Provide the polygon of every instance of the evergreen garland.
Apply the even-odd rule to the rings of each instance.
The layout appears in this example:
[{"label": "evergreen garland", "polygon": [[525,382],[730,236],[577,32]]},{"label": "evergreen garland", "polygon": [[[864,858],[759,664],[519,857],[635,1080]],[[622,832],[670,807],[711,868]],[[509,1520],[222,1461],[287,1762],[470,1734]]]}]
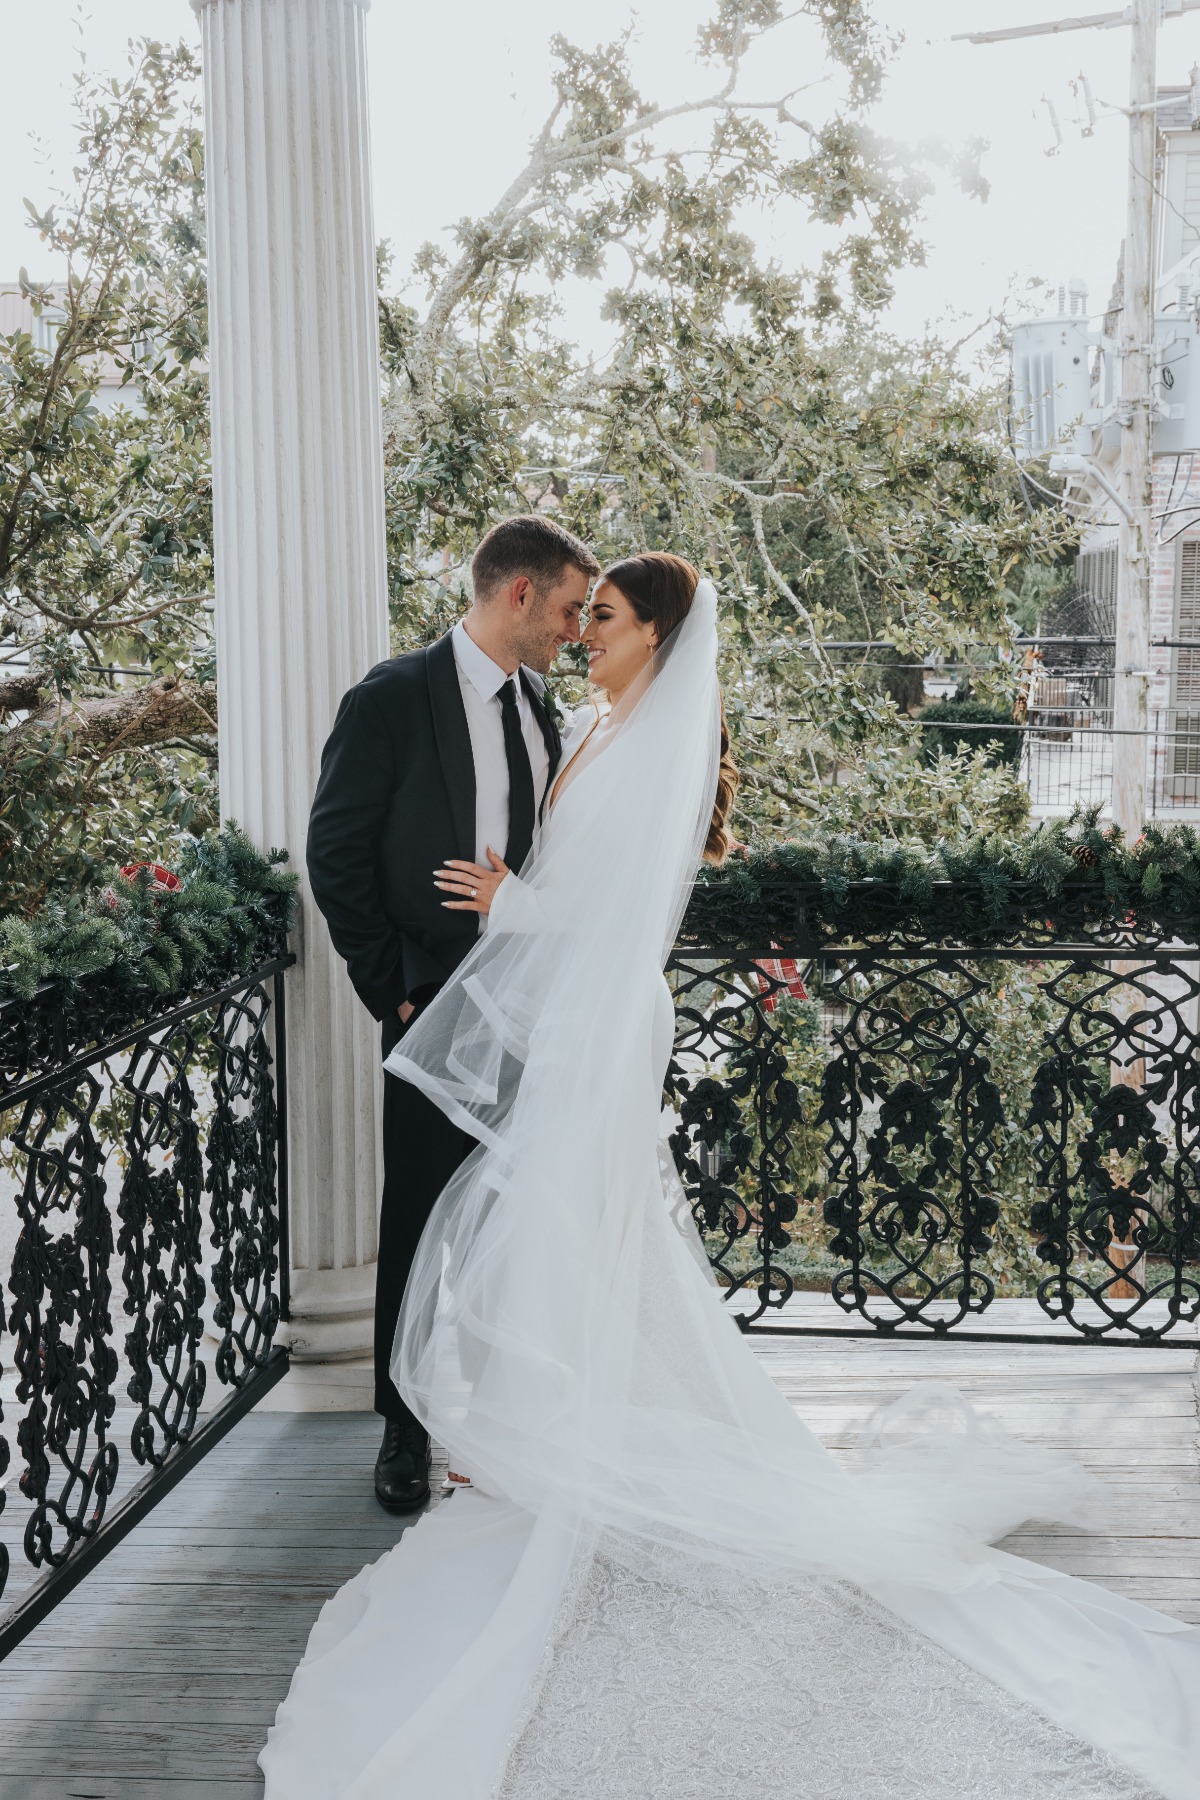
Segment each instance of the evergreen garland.
[{"label": "evergreen garland", "polygon": [[[981,838],[955,846],[821,836],[734,854],[722,868],[701,871],[684,926],[684,936],[763,947],[787,933],[802,894],[806,926],[828,936],[880,935],[889,921],[952,941],[985,943],[1010,936],[1025,919],[1043,935],[1067,901],[1075,924],[1083,917],[1169,935],[1200,929],[1200,835],[1189,826],[1151,824],[1131,847],[1090,808],[1038,826],[1017,839]],[[234,824],[188,845],[179,865],[180,888],[165,892],[145,870],[85,895],[54,898],[35,917],[0,916],[0,1000],[31,1000],[40,988],[72,993],[89,978],[105,975],[106,999],[163,1000],[192,991],[279,949],[290,923],[298,877],[284,868],[286,851],[259,852]]]},{"label": "evergreen garland", "polygon": [[180,885],[171,891],[157,884],[147,868],[128,878],[116,875],[105,888],[52,899],[34,917],[0,916],[0,999],[31,1000],[39,989],[50,987],[65,997],[90,977],[103,976],[107,1000],[168,999],[220,979],[279,948],[289,926],[298,877],[280,866],[288,860],[286,851],[260,852],[235,824],[187,845],[176,869]]},{"label": "evergreen garland", "polygon": [[1041,939],[1059,923],[1074,928],[1125,924],[1164,936],[1194,934],[1200,926],[1200,837],[1190,826],[1150,824],[1136,843],[1127,847],[1118,828],[1099,825],[1099,808],[1077,809],[1070,819],[1044,823],[1016,838],[982,837],[963,844],[930,846],[916,841],[881,842],[823,835],[732,856],[722,868],[701,871],[683,929],[693,941],[731,942],[779,938],[802,917],[804,932],[826,938],[885,937],[890,927],[914,929],[949,942],[987,943],[1010,937],[1025,924]]}]

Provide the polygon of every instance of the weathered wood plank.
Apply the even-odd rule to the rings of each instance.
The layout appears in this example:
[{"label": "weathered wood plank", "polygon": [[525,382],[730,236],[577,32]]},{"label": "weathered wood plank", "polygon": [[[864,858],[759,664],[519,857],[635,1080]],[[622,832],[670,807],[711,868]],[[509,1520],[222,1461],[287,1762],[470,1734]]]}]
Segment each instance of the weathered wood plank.
[{"label": "weathered wood plank", "polygon": [[[371,1415],[271,1413],[249,1418],[0,1669],[0,1800],[237,1800],[262,1793],[253,1761],[321,1603],[350,1574],[388,1550],[401,1527],[375,1506],[369,1483],[379,1426]],[[758,1337],[750,1340],[755,1352],[806,1421],[837,1454],[847,1451],[873,1408],[922,1379],[951,1381],[1008,1429],[1037,1442],[1066,1445],[1110,1482],[1111,1499],[1102,1531],[1033,1524],[1009,1540],[1009,1548],[1200,1623],[1200,1487],[1192,1356],[1154,1348],[954,1344]],[[26,1509],[11,1495],[2,1530],[13,1545]],[[823,1316],[818,1295],[799,1310],[806,1318]]]},{"label": "weathered wood plank", "polygon": [[0,1800],[262,1800],[262,1779],[211,1779],[178,1778],[167,1769],[146,1780],[123,1775],[113,1778],[91,1772],[72,1778],[23,1775],[12,1777],[0,1775]]}]

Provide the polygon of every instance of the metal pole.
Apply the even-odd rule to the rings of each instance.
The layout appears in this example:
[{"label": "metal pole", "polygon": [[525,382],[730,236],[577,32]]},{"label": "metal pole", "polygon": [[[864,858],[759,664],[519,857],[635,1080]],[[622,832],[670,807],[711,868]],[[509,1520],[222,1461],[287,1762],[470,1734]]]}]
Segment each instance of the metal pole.
[{"label": "metal pole", "polygon": [[[1161,0],[1134,0],[1132,21],[1127,226],[1125,235],[1121,343],[1121,445],[1119,487],[1124,498],[1119,529],[1115,637],[1114,732],[1112,758],[1112,816],[1130,844],[1140,837],[1147,818],[1148,737],[1128,734],[1147,731],[1150,633],[1151,459],[1151,382],[1155,312],[1154,184],[1157,143],[1156,92],[1156,38]],[[1144,1002],[1136,984],[1116,988],[1109,1005],[1120,1026],[1110,1056],[1110,1086],[1144,1091],[1145,1059],[1135,1056],[1130,1021]],[[1119,1240],[1120,1222],[1114,1217],[1110,1264],[1123,1272],[1111,1285],[1112,1299],[1138,1299],[1144,1270],[1134,1234]],[[1111,965],[1117,975],[1130,974],[1136,965],[1120,960]],[[1118,1188],[1123,1184],[1119,1160],[1111,1172]],[[1133,1213],[1133,1230],[1145,1216]]]},{"label": "metal pole", "polygon": [[1115,638],[1114,742],[1112,764],[1112,816],[1130,842],[1140,836],[1146,819],[1147,745],[1146,733],[1150,623],[1151,463],[1151,387],[1155,300],[1154,190],[1157,141],[1156,103],[1156,46],[1159,0],[1134,0],[1132,23],[1127,224],[1124,253],[1124,286],[1121,336],[1122,388],[1120,487],[1125,503],[1120,523]]},{"label": "metal pole", "polygon": [[273,987],[273,1008],[277,1126],[276,1156],[277,1160],[278,1251],[279,1260],[278,1281],[281,1321],[291,1321],[290,1278],[291,1274],[288,1109],[289,1104],[286,1023],[286,985],[283,970],[275,973]]},{"label": "metal pole", "polygon": [[1073,16],[1050,22],[952,35],[950,42],[969,42],[977,44],[991,44],[1044,35],[1052,35],[1091,28],[1112,29],[1131,23],[1128,8],[1117,11]]},{"label": "metal pole", "polygon": [[[989,44],[1092,28],[1111,29],[1132,23],[1137,0],[1133,8],[1094,14],[1073,16],[1054,21],[992,30],[953,34],[949,41]],[[1175,16],[1200,9],[1200,0],[1164,0],[1164,16]]]}]

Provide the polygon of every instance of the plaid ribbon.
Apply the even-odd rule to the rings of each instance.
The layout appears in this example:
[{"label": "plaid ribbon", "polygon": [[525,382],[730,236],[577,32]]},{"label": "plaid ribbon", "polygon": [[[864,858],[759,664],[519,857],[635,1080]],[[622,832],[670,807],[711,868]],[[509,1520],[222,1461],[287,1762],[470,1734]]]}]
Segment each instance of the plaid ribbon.
[{"label": "plaid ribbon", "polygon": [[[800,974],[799,964],[793,959],[787,958],[772,959],[757,959],[753,965],[756,970],[763,1011],[769,1013],[775,1010],[783,991],[793,998],[808,999],[808,993]],[[772,941],[772,949],[779,949],[778,945]]]}]

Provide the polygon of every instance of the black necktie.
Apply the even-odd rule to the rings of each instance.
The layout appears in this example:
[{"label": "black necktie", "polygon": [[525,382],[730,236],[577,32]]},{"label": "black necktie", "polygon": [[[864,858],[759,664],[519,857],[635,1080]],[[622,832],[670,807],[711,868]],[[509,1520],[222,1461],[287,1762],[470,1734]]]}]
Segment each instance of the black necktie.
[{"label": "black necktie", "polygon": [[519,871],[531,850],[535,821],[535,801],[532,769],[522,730],[514,679],[506,682],[500,691],[505,749],[509,780],[509,831],[505,859],[510,868]]}]

